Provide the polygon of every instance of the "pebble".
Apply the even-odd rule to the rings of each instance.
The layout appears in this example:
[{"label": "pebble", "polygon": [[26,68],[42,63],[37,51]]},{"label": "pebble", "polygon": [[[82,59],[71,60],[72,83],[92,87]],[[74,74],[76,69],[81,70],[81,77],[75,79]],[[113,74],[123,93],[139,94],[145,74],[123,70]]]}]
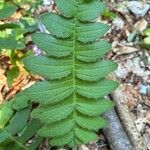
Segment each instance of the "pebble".
[{"label": "pebble", "polygon": [[124,22],[121,18],[116,18],[115,20],[114,18],[113,24],[116,28],[118,30],[123,28],[125,23]]},{"label": "pebble", "polygon": [[119,64],[117,69],[115,71],[115,76],[116,74],[117,78],[124,79],[127,77],[128,73],[127,69],[123,67],[123,66]]},{"label": "pebble", "polygon": [[149,94],[150,89],[150,85],[140,85],[139,89],[140,87],[139,91],[140,93],[145,95],[148,94]]},{"label": "pebble", "polygon": [[50,5],[52,2],[52,0],[43,0],[43,4],[46,6]]},{"label": "pebble", "polygon": [[131,1],[127,3],[127,6],[130,11],[136,16],[141,17],[145,16],[146,14],[150,9],[150,4],[143,4],[142,2],[136,1]]}]

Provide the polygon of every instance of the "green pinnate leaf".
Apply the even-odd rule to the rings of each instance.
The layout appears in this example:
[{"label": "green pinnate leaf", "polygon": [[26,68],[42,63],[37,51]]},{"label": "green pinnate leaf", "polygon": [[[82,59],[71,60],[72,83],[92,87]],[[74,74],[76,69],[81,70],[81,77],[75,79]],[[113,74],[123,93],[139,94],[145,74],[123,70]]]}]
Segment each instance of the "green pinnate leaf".
[{"label": "green pinnate leaf", "polygon": [[48,79],[52,79],[51,80],[60,78],[68,76],[70,73],[71,75],[71,68],[72,64],[71,66],[72,61],[70,60],[58,60],[51,58],[51,59],[47,57],[43,56],[36,57],[32,56],[34,57],[29,57],[24,60],[24,63],[27,69],[29,70],[33,73],[38,74]]},{"label": "green pinnate leaf", "polygon": [[51,124],[51,123],[59,121],[68,117],[72,112],[74,108],[74,107],[71,103],[69,106],[69,104],[58,108],[53,108],[52,110],[44,111],[44,112],[40,114],[40,118],[39,117],[39,115],[35,114],[37,113],[33,111],[32,116],[32,117],[37,118],[38,118],[41,120],[46,123]]},{"label": "green pinnate leaf", "polygon": [[91,141],[93,141],[97,139],[97,135],[93,132],[89,130],[87,130],[80,128],[77,127],[75,130],[75,134],[77,137],[78,138],[82,141],[82,142],[87,143]]},{"label": "green pinnate leaf", "polygon": [[98,116],[98,115],[103,113],[111,109],[114,105],[114,103],[108,100],[104,99],[99,99],[92,101],[94,100],[90,100],[86,102],[86,99],[78,97],[79,104],[77,108],[78,111],[84,115],[91,116]]},{"label": "green pinnate leaf", "polygon": [[74,135],[73,131],[70,132],[62,136],[53,138],[50,142],[50,144],[56,146],[54,145],[62,146],[68,144],[74,139]]},{"label": "green pinnate leaf", "polygon": [[69,118],[62,120],[64,121],[57,122],[57,124],[55,123],[51,124],[47,124],[38,131],[38,134],[44,137],[48,137],[50,136],[55,137],[59,137],[64,135],[71,131],[74,125],[74,121],[73,119],[69,117]]},{"label": "green pinnate leaf", "polygon": [[[103,118],[99,117],[93,117],[81,116],[77,116],[77,117],[76,121],[79,126],[86,129],[91,130],[97,131],[101,128],[107,127],[106,126],[108,122]],[[90,123],[89,125],[89,121],[90,119]]]},{"label": "green pinnate leaf", "polygon": [[81,95],[85,97],[97,99],[103,97],[114,90],[118,87],[118,83],[114,81],[103,79],[97,82],[90,83],[84,82],[83,81],[77,82],[76,91],[79,95]]},{"label": "green pinnate leaf", "polygon": [[77,2],[81,1],[79,0],[70,0],[72,1],[68,0],[57,0],[55,1],[59,10],[63,15],[63,16],[68,17],[73,17],[76,12],[77,12],[77,8],[79,4],[82,4]]},{"label": "green pinnate leaf", "polygon": [[[50,35],[45,33],[37,33],[32,36],[33,41],[37,44],[36,45],[42,50],[45,51],[48,56],[52,56],[60,58],[66,56],[70,55],[73,46],[73,42],[70,40],[57,39]],[[100,41],[93,43],[83,44],[85,43],[76,42],[75,49],[76,57],[77,59],[82,61],[91,62],[95,61],[99,58],[101,58],[111,49],[111,45],[107,42],[103,40],[100,40]]]},{"label": "green pinnate leaf", "polygon": [[38,133],[42,137],[50,138],[50,144],[56,146],[62,146],[67,145],[72,148],[76,148],[78,144],[87,143],[91,141],[96,140],[97,136],[95,132],[107,125],[107,121],[99,116],[114,106],[113,102],[106,100],[104,97],[118,87],[118,83],[117,82],[106,79],[108,74],[118,67],[114,62],[103,59],[105,55],[111,48],[110,44],[104,40],[99,39],[104,36],[110,27],[103,23],[94,21],[105,9],[105,5],[97,0],[87,0],[89,1],[81,0],[55,0],[56,4],[60,14],[56,13],[45,13],[40,17],[43,24],[47,29],[46,33],[35,33],[32,37],[34,43],[44,52],[42,56],[31,56],[24,59],[25,68],[33,74],[38,74],[46,79],[43,81],[39,81],[29,88],[25,90],[18,100],[23,98],[23,104],[15,102],[16,107],[23,107],[27,105],[29,101],[39,103],[38,107],[31,112],[31,117],[42,121],[42,126]]},{"label": "green pinnate leaf", "polygon": [[86,43],[76,43],[75,51],[76,55],[76,58],[79,60],[86,62],[92,62],[96,61],[100,58],[103,58],[106,53],[111,49],[111,45],[107,42],[103,40],[100,40],[100,41],[93,43],[88,44]]},{"label": "green pinnate leaf", "polygon": [[65,0],[56,0],[56,3],[60,11],[63,15],[67,17],[71,17],[76,16],[79,20],[84,21],[92,21],[98,17],[105,9],[106,8],[104,4],[104,3],[97,1],[91,1],[91,3],[84,3],[84,1],[80,0],[71,0],[73,1]]},{"label": "green pinnate leaf", "polygon": [[97,1],[92,1],[91,3],[87,3],[80,5],[78,10],[77,13],[77,18],[82,21],[92,21],[97,18],[100,14],[102,14],[106,7],[105,7],[104,3]]},{"label": "green pinnate leaf", "polygon": [[71,50],[70,49],[72,48],[73,42],[71,41],[61,40],[57,39],[50,35],[45,33],[37,33],[33,35],[32,38],[32,39],[41,50],[45,51],[48,56],[61,57],[67,56],[71,54]]},{"label": "green pinnate leaf", "polygon": [[[51,59],[47,57],[43,56],[36,57],[32,56],[34,57],[28,57],[28,58],[24,60],[26,68],[31,72],[35,74],[38,74],[46,78],[51,80],[65,77],[72,73],[72,60],[58,60],[51,58]],[[117,68],[117,64],[111,61],[103,61],[92,64],[94,63],[88,64],[84,64],[80,62],[77,62],[76,64],[76,68],[77,68],[75,73],[76,77],[77,77],[84,80],[92,81],[96,81],[104,77],[111,72]]]},{"label": "green pinnate leaf", "polygon": [[54,35],[58,37],[62,37],[65,38],[69,37],[73,35],[73,29],[74,25],[72,21],[73,20],[66,20],[66,18],[64,18],[56,14],[52,13],[45,13],[47,14],[43,14],[43,16],[41,18],[42,22],[45,26],[48,31]]},{"label": "green pinnate leaf", "polygon": [[35,84],[30,88],[26,90],[26,96],[32,101],[34,101],[40,103],[44,105],[45,104],[55,103],[60,101],[66,98],[71,95],[72,91],[73,92],[72,82],[70,79],[69,81],[65,80],[63,81],[52,81],[46,82],[48,81],[43,82],[39,82]]},{"label": "green pinnate leaf", "polygon": [[77,34],[76,32],[77,40],[79,40],[81,42],[85,42],[83,43],[89,42],[93,42],[97,39],[104,35],[109,29],[110,27],[108,25],[101,23],[97,23],[81,24],[79,22],[79,27],[77,27]]},{"label": "green pinnate leaf", "polygon": [[115,70],[117,68],[117,64],[111,61],[102,61],[98,62],[93,64],[93,63],[86,64],[80,63],[80,62],[75,65],[77,66],[76,75],[77,77],[83,80],[92,81],[96,81],[105,77],[111,72]]}]

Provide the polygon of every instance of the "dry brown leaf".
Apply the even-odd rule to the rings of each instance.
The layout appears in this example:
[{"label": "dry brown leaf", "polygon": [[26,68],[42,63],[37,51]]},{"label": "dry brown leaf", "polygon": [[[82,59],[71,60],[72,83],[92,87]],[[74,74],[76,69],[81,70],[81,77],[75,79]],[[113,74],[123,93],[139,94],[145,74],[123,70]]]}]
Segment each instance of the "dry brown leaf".
[{"label": "dry brown leaf", "polygon": [[134,26],[135,30],[139,32],[140,32],[144,31],[147,27],[148,26],[148,22],[143,18],[142,19],[135,23]]},{"label": "dry brown leaf", "polygon": [[0,68],[0,104],[2,104],[4,99],[3,100],[3,96],[1,92],[2,88],[6,85],[7,85],[7,80],[4,74],[5,71],[4,70]]},{"label": "dry brown leaf", "polygon": [[17,65],[19,68],[20,72],[19,77],[16,78],[13,83],[8,93],[6,94],[5,99],[7,100],[14,96],[17,92],[21,90],[22,88],[23,87],[29,82],[28,73],[24,68],[24,66],[18,62],[17,61]]},{"label": "dry brown leaf", "polygon": [[132,53],[138,51],[138,49],[134,47],[126,46],[122,44],[117,43],[115,47],[113,48],[113,52],[117,53],[117,55],[126,54]]},{"label": "dry brown leaf", "polygon": [[15,20],[19,20],[22,16],[22,11],[17,11],[19,12],[16,12],[10,17]]},{"label": "dry brown leaf", "polygon": [[123,84],[122,89],[124,93],[124,95],[126,98],[127,102],[126,102],[129,109],[131,110],[131,109],[135,107],[133,106],[136,106],[141,99],[142,99],[140,93],[139,95],[138,87],[135,87],[132,85]]},{"label": "dry brown leaf", "polygon": [[28,80],[27,76],[20,75],[14,82],[12,85],[12,86],[7,94],[6,93],[5,99],[7,100],[14,96],[17,92],[21,90],[23,86],[24,87],[29,81],[29,78]]}]

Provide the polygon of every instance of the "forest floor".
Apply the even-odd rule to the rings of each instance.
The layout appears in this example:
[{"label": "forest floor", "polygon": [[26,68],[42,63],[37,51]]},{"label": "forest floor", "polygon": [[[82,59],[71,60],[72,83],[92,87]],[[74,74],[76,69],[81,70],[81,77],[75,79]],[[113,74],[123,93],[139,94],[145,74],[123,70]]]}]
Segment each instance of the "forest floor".
[{"label": "forest floor", "polygon": [[[120,84],[120,88],[123,93],[124,98],[124,103],[127,107],[134,123],[138,131],[142,137],[145,145],[150,150],[150,45],[149,49],[141,44],[144,40],[145,36],[145,30],[150,29],[150,2],[146,1],[130,1],[116,0],[107,1],[108,5],[109,11],[104,14],[103,17],[98,19],[99,22],[102,19],[103,22],[107,22],[111,26],[111,30],[109,32],[106,36],[107,40],[112,44],[112,50],[107,56],[108,59],[111,59],[118,63],[118,69],[114,73],[115,77]],[[13,81],[13,85],[8,86],[7,82],[6,71],[11,67],[10,58],[3,55],[0,58],[1,63],[0,70],[0,103],[5,100],[7,100],[14,96],[17,92],[23,90],[28,87],[35,83],[40,77],[30,76],[28,74],[23,68],[24,67],[20,66],[21,71],[19,77]],[[79,148],[82,150],[110,150],[109,145],[106,139],[104,134],[100,134],[97,142],[91,143],[88,145],[84,145]],[[37,11],[37,15],[39,15],[43,12],[48,11],[57,11],[53,1],[45,0],[45,7],[41,5]],[[36,54],[40,53],[36,46],[27,42],[27,47],[32,48]],[[20,19],[22,12],[18,11],[13,17],[12,19]],[[27,35],[26,40],[30,42],[30,35]]]}]

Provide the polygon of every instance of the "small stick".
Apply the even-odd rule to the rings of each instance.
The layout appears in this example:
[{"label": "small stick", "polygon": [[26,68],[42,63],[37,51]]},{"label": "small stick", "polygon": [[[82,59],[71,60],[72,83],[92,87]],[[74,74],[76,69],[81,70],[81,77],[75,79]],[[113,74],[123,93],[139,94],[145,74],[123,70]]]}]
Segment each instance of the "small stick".
[{"label": "small stick", "polygon": [[[121,85],[117,90],[114,91],[112,95],[111,94],[113,100],[115,101],[116,105],[116,107],[117,113],[126,132],[133,146],[134,150],[147,150],[147,148],[142,137],[138,131],[135,125],[134,121],[135,120],[131,117],[129,109],[126,103],[126,101],[127,101],[123,92],[121,89]],[[112,74],[110,77],[111,79],[116,80],[116,76]]]},{"label": "small stick", "polygon": [[147,150],[147,148],[142,137],[138,131],[134,123],[134,121],[130,114],[129,110],[125,102],[126,102],[125,97],[123,92],[119,87],[112,95],[113,99],[116,103],[116,108],[120,119],[125,129],[125,130],[127,133],[135,150]]},{"label": "small stick", "polygon": [[104,116],[109,122],[109,124],[107,128],[103,129],[104,134],[106,137],[108,141],[109,145],[111,149],[112,150],[133,150],[133,148],[127,135],[117,115],[115,111],[116,110],[112,110],[110,111],[105,113]]}]

